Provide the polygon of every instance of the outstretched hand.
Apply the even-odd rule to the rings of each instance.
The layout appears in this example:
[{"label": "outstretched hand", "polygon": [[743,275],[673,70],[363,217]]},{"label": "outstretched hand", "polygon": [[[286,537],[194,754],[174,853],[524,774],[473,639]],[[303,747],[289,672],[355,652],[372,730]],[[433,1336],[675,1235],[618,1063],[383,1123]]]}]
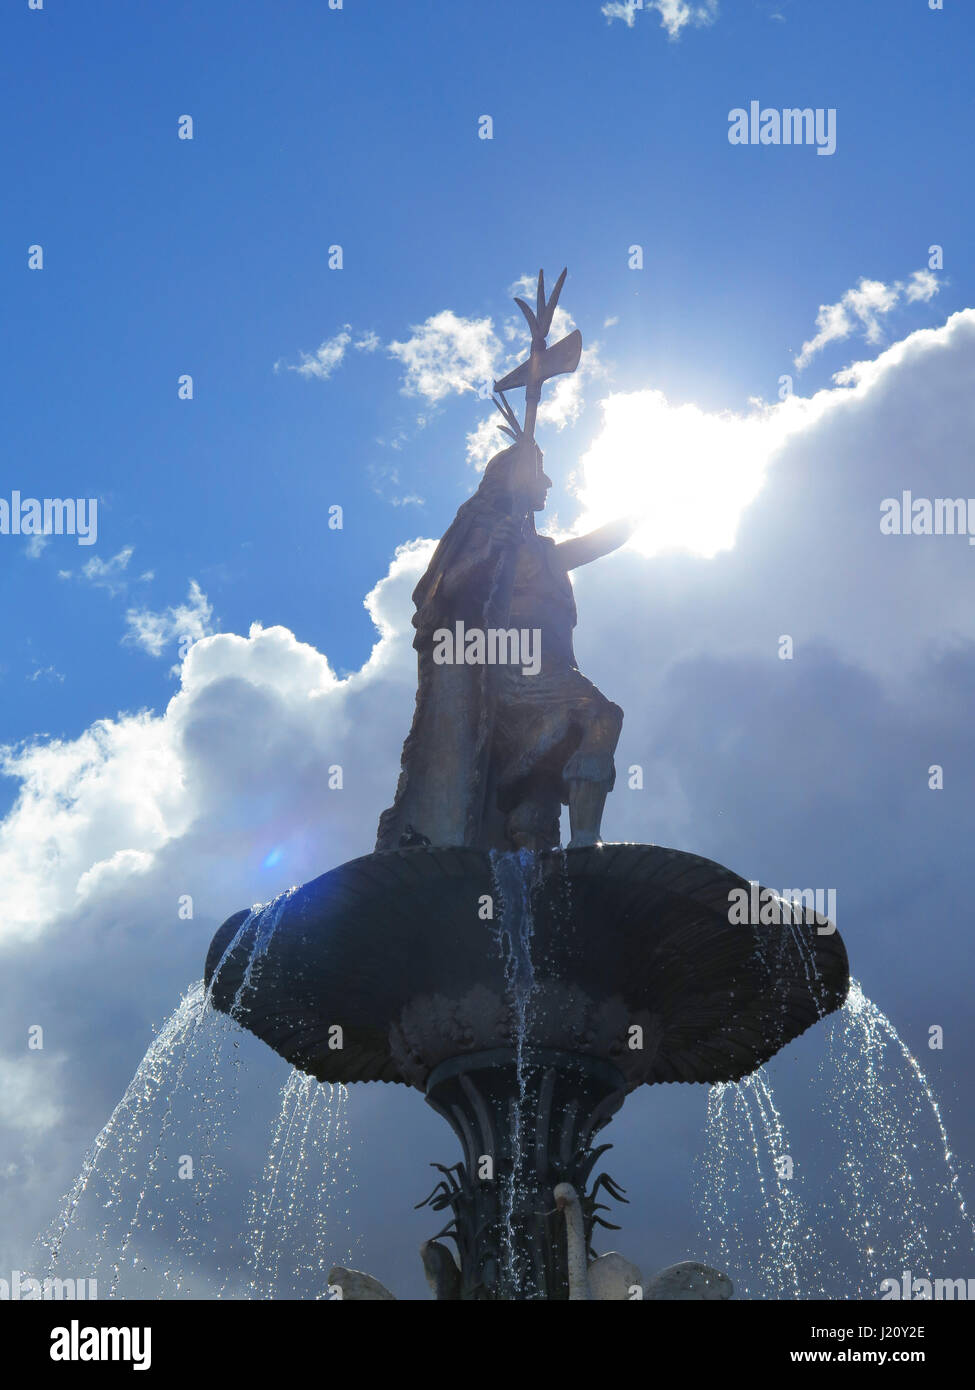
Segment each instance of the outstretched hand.
[{"label": "outstretched hand", "polygon": [[567,570],[579,567],[612,552],[626,543],[639,527],[647,513],[635,517],[625,517],[606,524],[585,535],[563,542],[557,546],[557,551]]}]

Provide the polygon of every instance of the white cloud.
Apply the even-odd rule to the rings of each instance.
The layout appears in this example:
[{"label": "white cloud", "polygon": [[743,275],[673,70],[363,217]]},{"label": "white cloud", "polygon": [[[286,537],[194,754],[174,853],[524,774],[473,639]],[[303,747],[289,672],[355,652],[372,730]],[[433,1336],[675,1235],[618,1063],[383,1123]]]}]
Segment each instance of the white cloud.
[{"label": "white cloud", "polygon": [[4,928],[0,936],[8,938],[34,934],[78,904],[78,882],[121,849],[153,850],[187,827],[189,817],[182,788],[182,763],[162,721],[144,712],[99,721],[75,740],[42,740],[18,749],[0,748],[0,772],[21,782],[16,806],[0,824],[0,878],[4,886]]},{"label": "white cloud", "polygon": [[314,353],[298,352],[301,360],[297,365],[278,361],[274,369],[278,371],[283,367],[307,378],[328,380],[343,362],[350,346],[355,350],[370,353],[375,351],[382,345],[379,337],[373,330],[367,330],[354,339],[351,324],[347,324],[331,338],[324,341]]},{"label": "white cloud", "polygon": [[[406,395],[418,395],[435,404],[449,395],[469,392],[493,380],[494,363],[501,350],[490,318],[468,319],[449,310],[442,310],[411,330],[411,336],[403,341],[392,341],[386,347],[386,352],[404,367],[402,390]],[[337,334],[322,343],[313,355],[302,351],[298,365],[277,362],[275,370],[286,368],[308,378],[328,380],[343,363],[350,348],[371,355],[383,346],[380,336],[371,329],[354,338],[351,325],[346,324]],[[421,416],[417,423],[421,428],[425,422]]]},{"label": "white cloud", "polygon": [[300,351],[301,362],[297,365],[285,364],[288,370],[294,371],[305,377],[327,380],[342,363],[351,340],[350,326],[346,326],[330,339],[325,340],[313,354]]},{"label": "white cloud", "polygon": [[[512,298],[518,297],[526,300],[530,308],[535,309],[537,296],[537,276],[527,272],[517,277],[509,286],[507,293]],[[524,329],[525,321],[520,312],[515,317],[517,323]],[[553,284],[550,280],[545,287],[547,296],[551,295]]]},{"label": "white cloud", "polygon": [[157,612],[145,608],[128,610],[126,617],[128,631],[123,640],[139,645],[152,656],[161,656],[166,646],[183,638],[188,638],[195,642],[211,632],[212,607],[196,580],[191,579],[186,602]]},{"label": "white cloud", "polygon": [[77,899],[82,900],[105,895],[113,888],[136,875],[147,872],[153,865],[153,854],[146,849],[118,849],[107,859],[99,860],[83,872],[78,879],[75,890]]},{"label": "white cloud", "polygon": [[[370,465],[368,471],[371,481],[371,487],[373,492],[394,507],[414,505],[425,505],[425,499],[416,493],[399,491],[401,483],[398,467]],[[396,447],[395,440],[392,447]]]},{"label": "white cloud", "polygon": [[905,288],[906,299],[910,302],[920,301],[927,302],[939,291],[940,286],[936,276],[927,268],[913,271],[911,277]]},{"label": "white cloud", "polygon": [[856,287],[847,291],[836,304],[820,306],[816,321],[818,333],[803,344],[794,364],[801,369],[829,343],[846,339],[859,327],[868,343],[875,344],[883,340],[883,328],[880,320],[904,299],[910,302],[929,302],[940,288],[937,278],[930,270],[922,269],[913,272],[908,282],[896,281],[889,285],[879,281],[862,278]]},{"label": "white cloud", "polygon": [[637,11],[655,12],[659,14],[661,26],[665,29],[669,38],[676,39],[687,25],[698,27],[712,24],[718,16],[718,0],[702,0],[698,3],[693,3],[689,0],[609,0],[601,6],[601,12],[611,22],[618,18],[628,27],[634,27]]},{"label": "white cloud", "polygon": [[[418,396],[435,406],[451,395],[465,395],[490,389],[495,378],[512,369],[529,352],[530,338],[522,315],[512,314],[502,323],[503,345],[492,318],[468,318],[445,308],[411,329],[411,337],[386,344],[386,352],[404,368],[401,389],[405,395]],[[583,384],[604,375],[597,342],[585,347],[577,373],[552,382],[546,391],[539,413],[539,423],[561,430],[578,419],[583,407]],[[287,368],[307,377],[327,380],[343,362],[350,347],[372,354],[382,346],[379,336],[371,330],[355,339],[349,324],[332,338],[324,342],[314,354],[301,353],[302,362]],[[471,431],[467,439],[467,457],[480,469],[507,441],[489,416]],[[509,287],[509,294],[521,296],[534,305],[537,281],[534,275],[524,274]],[[553,342],[571,332],[575,325],[571,316],[560,307],[556,310],[549,338]],[[412,504],[423,500],[413,493],[392,501],[394,505]],[[421,413],[416,420],[417,429],[425,427],[429,417]],[[389,447],[400,448],[403,437],[391,439]]]},{"label": "white cloud", "polygon": [[[390,700],[406,714],[415,664],[409,620],[410,593],[431,552],[430,542],[416,542],[399,550],[387,575],[364,600],[380,636],[363,670],[340,682],[325,657],[284,629],[252,626],[249,635],[217,634],[202,638],[188,651],[180,672],[180,689],[160,715],[143,711],[100,720],[75,740],[42,739],[18,748],[0,748],[0,772],[21,784],[16,804],[0,825],[1,941],[33,936],[69,912],[124,890],[151,894],[164,885],[167,871],[159,856],[178,843],[184,867],[187,852],[223,859],[227,843],[216,827],[229,817],[245,842],[296,839],[285,870],[292,871],[295,855],[309,855],[308,870],[321,852],[323,818],[329,825],[328,840],[343,839],[349,855],[362,847],[361,835],[391,796],[404,728],[375,712]],[[216,898],[207,887],[197,909],[226,914],[221,894],[258,893],[261,882],[240,883],[240,855],[254,863],[242,840],[227,864],[238,884],[222,883],[225,869],[211,865],[202,877],[215,885]],[[348,789],[329,794],[327,767],[340,761],[349,768]],[[198,840],[183,839],[195,825],[202,828]],[[362,770],[372,765],[376,785]]]},{"label": "white cloud", "polygon": [[405,368],[403,387],[405,394],[422,396],[434,404],[451,394],[468,393],[493,380],[495,363],[501,350],[491,318],[475,319],[465,318],[448,309],[431,316],[421,325],[413,328],[409,340],[390,342],[388,350]]},{"label": "white cloud", "polygon": [[511,440],[501,432],[502,418],[492,404],[491,414],[483,417],[472,431],[468,432],[466,439],[466,454],[468,461],[473,464],[478,471],[482,471],[491,458],[502,449],[510,444]]},{"label": "white cloud", "polygon": [[[124,548],[109,560],[105,561],[97,556],[92,557],[82,566],[81,575],[95,587],[104,588],[113,596],[123,592],[127,586],[126,571],[134,550],[132,545]],[[68,570],[58,570],[59,578],[71,578],[72,572]]]}]

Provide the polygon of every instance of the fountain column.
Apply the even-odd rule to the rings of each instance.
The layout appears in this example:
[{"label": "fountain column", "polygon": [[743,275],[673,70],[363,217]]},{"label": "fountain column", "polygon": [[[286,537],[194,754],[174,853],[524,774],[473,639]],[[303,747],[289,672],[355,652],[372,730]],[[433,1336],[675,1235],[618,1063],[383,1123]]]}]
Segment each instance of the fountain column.
[{"label": "fountain column", "polygon": [[[468,1300],[560,1300],[568,1297],[564,1219],[556,1212],[553,1188],[564,1181],[585,1195],[594,1164],[609,1145],[593,1148],[593,1138],[624,1103],[626,1080],[615,1066],[597,1057],[545,1049],[527,1049],[519,1062],[515,1049],[501,1048],[446,1060],[431,1072],[426,1089],[427,1103],[450,1124],[461,1143],[465,1160],[450,1168],[440,1166],[444,1178],[427,1202],[436,1210],[450,1209],[449,1234],[455,1239],[461,1266],[460,1298]],[[587,1244],[591,1241],[594,1222],[605,1224],[597,1213],[597,1190],[603,1184],[614,1197],[620,1193],[603,1174],[582,1201]]]}]

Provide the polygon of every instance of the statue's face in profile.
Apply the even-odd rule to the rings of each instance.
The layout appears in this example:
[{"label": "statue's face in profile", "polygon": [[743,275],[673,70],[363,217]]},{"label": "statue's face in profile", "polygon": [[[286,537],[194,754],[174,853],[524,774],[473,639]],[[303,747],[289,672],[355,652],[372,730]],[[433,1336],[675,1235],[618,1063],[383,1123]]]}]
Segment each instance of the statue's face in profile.
[{"label": "statue's face in profile", "polygon": [[546,504],[547,494],[552,485],[551,481],[545,473],[543,468],[539,462],[539,467],[537,472],[535,488],[532,495],[532,509],[537,512],[542,511]]}]

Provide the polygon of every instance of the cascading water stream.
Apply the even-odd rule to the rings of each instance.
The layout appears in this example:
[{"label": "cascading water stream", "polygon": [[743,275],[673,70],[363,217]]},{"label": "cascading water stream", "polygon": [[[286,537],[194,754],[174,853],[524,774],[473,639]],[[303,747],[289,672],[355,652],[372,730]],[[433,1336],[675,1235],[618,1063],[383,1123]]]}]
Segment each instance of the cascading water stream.
[{"label": "cascading water stream", "polygon": [[[53,1265],[57,1262],[62,1242],[81,1201],[100,1166],[103,1154],[118,1140],[119,1151],[116,1166],[103,1172],[110,1196],[102,1205],[105,1210],[121,1202],[124,1179],[130,1175],[124,1161],[136,1136],[141,1134],[158,1096],[168,1097],[169,1103],[163,1113],[160,1137],[172,1113],[172,1104],[180,1085],[192,1042],[204,1017],[213,1017],[209,1002],[213,987],[223,964],[248,928],[258,910],[253,908],[236,933],[215,972],[209,991],[205,992],[202,980],[191,987],[151,1044],[124,1093],[106,1124],[96,1137],[85,1157],[80,1173],[63,1201],[58,1217],[43,1242]],[[144,1195],[144,1188],[137,1199],[140,1203]]]},{"label": "cascading water stream", "polygon": [[758,1280],[766,1298],[800,1298],[801,1294],[797,1255],[804,1225],[800,1203],[786,1176],[789,1172],[782,1159],[790,1159],[790,1144],[764,1068],[738,1083],[712,1086],[708,1099],[706,1173],[700,1189],[702,1213],[706,1226],[717,1235],[718,1261],[722,1269],[741,1263],[741,1246],[748,1236],[739,1218],[733,1214],[733,1193],[743,1185],[745,1162],[758,1191],[757,1205],[763,1224],[763,1240],[749,1270]]},{"label": "cascading water stream", "polygon": [[[211,1008],[210,998],[217,977],[237,945],[257,923],[246,967],[232,1007],[246,1007],[246,993],[257,986],[260,970],[291,890],[248,914],[224,953],[206,992],[201,981],[191,988],[153,1041],[106,1125],[95,1139],[50,1231],[40,1241],[50,1270],[82,1269],[97,1280],[101,1296],[203,1296],[227,1293],[229,1274],[215,1289],[207,1272],[240,1237],[231,1215],[208,1200],[228,1175],[225,1165],[231,1149],[230,1127],[238,1109],[240,1027],[232,1018]],[[329,1248],[321,1241],[328,1220],[330,1249],[342,1259],[347,1241],[337,1242],[343,1221],[333,1222],[330,1210],[351,1187],[346,1088],[325,1088],[293,1071],[282,1093],[281,1114],[288,1105],[289,1129],[282,1129],[281,1115],[272,1135],[266,1173],[273,1173],[274,1189],[265,1200],[257,1189],[251,1193],[251,1214],[265,1212],[256,1246],[251,1222],[251,1286],[229,1290],[232,1296],[272,1295],[285,1259],[293,1260],[295,1271],[320,1276]],[[219,1217],[225,1229],[211,1229]]]},{"label": "cascading water stream", "polygon": [[236,1018],[248,992],[252,992],[256,989],[263,963],[287,903],[297,890],[298,886],[294,885],[276,896],[271,903],[251,912],[236,933],[216,968],[210,989],[211,993],[219,971],[252,921],[256,921],[256,930],[245,970],[229,1011],[230,1015]]},{"label": "cascading water stream", "polygon": [[[183,1048],[172,1054],[176,1069],[167,1107],[159,1128],[157,1142],[146,1172],[146,1181],[138,1196],[129,1226],[122,1240],[113,1270],[111,1290],[113,1298],[117,1293],[123,1264],[133,1236],[141,1221],[144,1204],[150,1195],[150,1181],[156,1178],[165,1140],[172,1124],[174,1100],[182,1086],[185,1069],[195,1053],[196,1036],[201,1022],[213,1015],[211,1000],[214,985],[227,959],[252,922],[256,924],[255,935],[241,984],[236,993],[231,1012],[233,1018],[247,989],[255,987],[262,964],[286,903],[296,890],[294,886],[275,897],[271,903],[250,910],[218,964]],[[217,1047],[209,1049],[208,1104],[203,1108],[204,1132],[200,1150],[200,1162],[206,1172],[213,1172],[212,1154],[214,1133],[212,1099],[215,1093]],[[192,1244],[192,1232],[199,1229],[194,1225],[186,1234]],[[162,1184],[155,1180],[154,1191],[159,1192]]]},{"label": "cascading water stream", "polygon": [[525,1050],[529,1024],[529,1010],[536,983],[532,951],[534,928],[532,895],[540,883],[540,865],[531,850],[520,850],[501,854],[491,851],[492,880],[500,908],[497,920],[496,937],[503,962],[506,991],[514,1022],[517,1096],[511,1112],[512,1163],[504,1187],[504,1269],[507,1278],[512,1285],[519,1284],[523,1273],[514,1235],[514,1209],[522,1178],[523,1154],[523,1118],[527,1082]]},{"label": "cascading water stream", "polygon": [[852,980],[848,1000],[830,1036],[831,1054],[821,1064],[821,1078],[825,1084],[827,1119],[844,1142],[842,1201],[837,1202],[837,1217],[848,1242],[867,1264],[870,1280],[866,1296],[875,1296],[880,1281],[910,1269],[916,1274],[966,1274],[968,1269],[939,1268],[961,1258],[969,1265],[975,1244],[975,1228],[962,1192],[960,1177],[937,1100],[919,1063],[885,1013],[865,995],[858,981]]},{"label": "cascading water stream", "polygon": [[349,1161],[348,1091],[344,1085],[323,1085],[310,1076],[293,1070],[281,1091],[280,1105],[261,1181],[251,1190],[248,1217],[252,1297],[265,1298],[281,1296],[281,1261],[287,1256],[297,1297],[317,1286],[316,1298],[327,1298],[327,1273],[331,1264],[348,1262],[352,1259],[348,1225],[348,1207],[340,1211],[341,1188],[347,1197],[352,1184]]},{"label": "cascading water stream", "polygon": [[715,1261],[736,1269],[739,1292],[759,1297],[878,1298],[883,1279],[901,1279],[903,1270],[925,1278],[966,1276],[975,1248],[975,1230],[938,1103],[923,1070],[889,1019],[853,980],[844,1009],[826,1019],[822,1029],[827,1050],[813,1084],[811,1135],[817,1150],[799,1159],[772,1100],[768,1075],[763,1068],[738,1084],[712,1087],[709,1097],[705,1157],[698,1189],[702,1219]]},{"label": "cascading water stream", "polygon": [[[80,1173],[64,1199],[58,1216],[44,1240],[52,1265],[57,1262],[64,1238],[81,1202],[100,1167],[100,1160],[118,1136],[139,1131],[155,1100],[164,1091],[173,1057],[183,1053],[190,1038],[197,1029],[205,1003],[203,984],[201,980],[189,990],[150,1046],[125,1092],[106,1124],[96,1137],[85,1157]],[[106,1170],[105,1176],[109,1189],[109,1199],[102,1204],[105,1210],[122,1201],[122,1181],[128,1174],[120,1162],[115,1169]],[[120,1148],[123,1156],[128,1147],[123,1136]]]}]

